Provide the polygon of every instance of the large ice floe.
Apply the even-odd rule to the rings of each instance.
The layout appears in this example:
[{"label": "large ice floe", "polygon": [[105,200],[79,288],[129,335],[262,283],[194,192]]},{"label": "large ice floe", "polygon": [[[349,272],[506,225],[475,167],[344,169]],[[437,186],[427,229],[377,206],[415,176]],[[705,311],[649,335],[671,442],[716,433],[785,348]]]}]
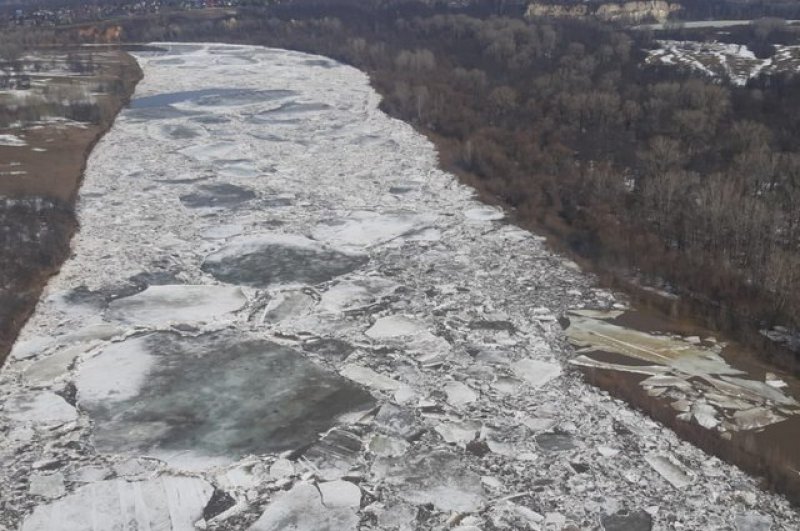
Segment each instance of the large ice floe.
[{"label": "large ice floe", "polygon": [[[408,125],[384,115],[366,76],[353,68],[301,53],[244,46],[167,44],[160,52],[137,53],[145,74],[134,99],[91,155],[79,207],[81,230],[74,240],[74,256],[52,282],[0,375],[0,528],[29,530],[198,529],[220,530],[477,529],[755,529],[758,524],[796,530],[800,519],[783,498],[760,490],[755,480],[699,450],[583,380],[567,363],[572,356],[557,318],[572,308],[608,308],[621,304],[568,261],[546,250],[542,239],[509,224],[501,211],[481,204],[452,176],[438,169],[434,147]],[[686,376],[708,373],[707,367],[677,362],[653,363],[654,384],[686,389]],[[737,375],[717,372],[719,381],[730,383]]]}]

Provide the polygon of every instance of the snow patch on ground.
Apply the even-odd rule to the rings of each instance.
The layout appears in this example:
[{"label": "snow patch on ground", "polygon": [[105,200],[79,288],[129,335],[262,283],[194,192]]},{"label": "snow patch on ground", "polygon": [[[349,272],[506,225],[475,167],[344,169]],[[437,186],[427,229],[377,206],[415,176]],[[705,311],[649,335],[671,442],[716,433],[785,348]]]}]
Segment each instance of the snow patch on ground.
[{"label": "snow patch on ground", "polygon": [[763,73],[792,72],[800,71],[800,46],[776,46],[776,52],[772,57],[760,59],[745,45],[716,42],[686,41],[674,41],[664,40],[659,42],[660,48],[649,51],[645,63],[686,67],[717,79],[728,79],[735,85],[743,86],[751,79]]},{"label": "snow patch on ground", "polygon": [[23,139],[15,135],[9,134],[0,134],[0,146],[4,146],[17,147],[26,146],[27,142]]}]

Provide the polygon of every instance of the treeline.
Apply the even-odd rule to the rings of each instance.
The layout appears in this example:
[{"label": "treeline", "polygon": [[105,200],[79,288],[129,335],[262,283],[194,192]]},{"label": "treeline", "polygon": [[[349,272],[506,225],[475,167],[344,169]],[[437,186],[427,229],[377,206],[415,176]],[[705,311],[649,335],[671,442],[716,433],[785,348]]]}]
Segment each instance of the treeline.
[{"label": "treeline", "polygon": [[347,17],[315,16],[288,8],[242,12],[235,21],[192,23],[190,19],[162,19],[163,24],[132,24],[127,34],[145,38],[219,40],[256,43],[328,55],[366,70],[384,97],[383,109],[414,124],[437,142],[442,163],[490,197],[513,209],[519,220],[556,234],[574,250],[607,270],[642,279],[654,286],[667,286],[722,307],[720,313],[737,323],[800,325],[800,78],[790,75],[763,77],[741,89],[666,67],[642,67],[643,50],[652,46],[647,33],[626,33],[596,22],[571,20],[525,21],[512,18],[483,18],[443,14],[397,17],[395,12],[360,11],[348,5]]},{"label": "treeline", "polygon": [[787,19],[800,19],[800,3],[796,0],[677,0],[683,7],[679,18],[687,20],[696,20],[755,19],[763,17],[777,17]]}]

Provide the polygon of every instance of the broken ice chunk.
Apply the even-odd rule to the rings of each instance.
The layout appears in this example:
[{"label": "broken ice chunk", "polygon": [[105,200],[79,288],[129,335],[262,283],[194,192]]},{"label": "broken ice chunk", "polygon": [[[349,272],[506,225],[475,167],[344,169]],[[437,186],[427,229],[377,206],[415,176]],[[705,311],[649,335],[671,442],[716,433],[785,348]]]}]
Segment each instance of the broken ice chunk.
[{"label": "broken ice chunk", "polygon": [[[568,310],[568,314],[602,320],[613,320],[624,314],[626,312],[619,310],[603,310],[581,309]],[[580,290],[575,294],[581,295]],[[567,294],[574,294],[572,290]]]},{"label": "broken ice chunk", "polygon": [[369,441],[369,450],[377,456],[388,457],[393,457],[403,455],[409,447],[409,443],[404,440],[379,434],[377,434]]},{"label": "broken ice chunk", "polygon": [[32,495],[41,496],[47,498],[57,498],[65,494],[64,476],[57,472],[52,474],[34,474],[30,479],[29,491]]},{"label": "broken ice chunk", "polygon": [[46,349],[53,343],[53,337],[33,337],[26,340],[17,341],[14,345],[9,356],[13,359],[25,359],[33,357]]},{"label": "broken ice chunk", "polygon": [[650,366],[638,365],[628,365],[604,362],[597,360],[585,355],[581,355],[568,361],[570,364],[575,366],[627,372],[635,374],[652,375],[658,375],[663,374],[669,371],[669,367],[654,365]]},{"label": "broken ice chunk", "polygon": [[39,360],[27,368],[23,373],[23,378],[25,382],[31,385],[44,385],[67,373],[72,364],[78,356],[85,352],[87,347],[81,346],[77,346],[64,349],[56,353]]},{"label": "broken ice chunk", "polygon": [[776,404],[795,407],[800,407],[795,399],[783,393],[778,389],[763,382],[727,376],[723,376],[719,377],[728,385],[720,385],[719,380],[713,381],[707,378],[707,381],[724,391],[747,398],[766,399],[775,402]]},{"label": "broken ice chunk", "polygon": [[425,215],[409,212],[403,212],[383,214],[373,212],[364,211],[352,213],[348,218],[321,224],[312,230],[312,237],[317,240],[339,245],[359,247],[368,247],[388,242],[409,232],[421,229],[435,221],[435,216],[429,214]]},{"label": "broken ice chunk", "polygon": [[3,413],[15,422],[48,425],[58,425],[76,420],[78,416],[76,409],[66,402],[62,397],[50,392],[38,392],[26,394],[20,394],[12,396],[7,399]]},{"label": "broken ice chunk", "polygon": [[689,411],[692,405],[690,401],[686,400],[678,400],[670,404],[676,411],[680,412],[685,413]]},{"label": "broken ice chunk", "polygon": [[383,391],[394,391],[401,388],[402,384],[394,379],[382,375],[366,367],[353,364],[349,364],[340,370],[341,375],[354,381],[362,385]]},{"label": "broken ice chunk", "polygon": [[765,383],[770,386],[780,389],[788,386],[788,384],[784,381],[779,378],[774,374],[768,372],[765,376]]},{"label": "broken ice chunk", "polygon": [[465,211],[464,214],[465,218],[472,221],[495,221],[503,219],[505,216],[501,210],[497,208],[489,206],[478,206],[480,207],[471,208]]},{"label": "broken ice chunk", "polygon": [[204,480],[196,478],[164,476],[154,480],[131,482],[120,479],[94,483],[81,487],[71,494],[53,503],[36,507],[31,515],[27,517],[21,527],[22,531],[90,531],[120,529],[168,529],[174,531],[193,531],[195,522],[202,518],[203,511],[213,492],[213,487]]},{"label": "broken ice chunk", "polygon": [[378,459],[373,465],[372,470],[374,477],[385,478],[386,484],[397,490],[399,496],[408,503],[419,505],[431,503],[441,511],[476,512],[483,503],[483,491],[480,476],[465,468],[462,456],[447,452],[435,450],[421,452],[412,456]]},{"label": "broken ice chunk", "polygon": [[643,510],[636,510],[632,511],[620,511],[614,514],[602,516],[601,520],[604,531],[650,531],[652,528],[652,518],[650,514]]},{"label": "broken ice chunk", "polygon": [[316,474],[321,478],[327,480],[339,479],[359,462],[362,448],[362,441],[357,435],[342,429],[333,429],[320,440],[310,447],[303,455],[303,460],[311,463]]},{"label": "broken ice chunk", "polygon": [[546,452],[555,452],[568,451],[575,448],[575,444],[572,436],[562,433],[542,433],[535,436],[535,441],[540,448]]},{"label": "broken ice chunk", "polygon": [[278,459],[269,467],[269,474],[272,479],[277,480],[292,476],[295,472],[295,467],[293,462],[287,459]]},{"label": "broken ice chunk", "polygon": [[734,522],[736,531],[769,531],[773,528],[772,523],[772,519],[768,516],[751,511],[743,514],[736,515],[734,518]]},{"label": "broken ice chunk", "polygon": [[532,417],[527,415],[522,417],[521,422],[526,426],[532,431],[537,432],[545,431],[549,430],[555,426],[557,422],[555,419],[546,417]]},{"label": "broken ice chunk", "polygon": [[402,404],[409,402],[414,399],[417,395],[415,391],[411,387],[407,386],[398,388],[394,395],[394,398],[397,403]]},{"label": "broken ice chunk", "polygon": [[523,381],[515,378],[498,377],[491,383],[491,387],[498,392],[505,394],[513,394],[519,391],[520,387],[525,384]]},{"label": "broken ice chunk", "polygon": [[681,378],[673,375],[665,374],[655,375],[642,381],[641,385],[646,388],[663,387],[671,387],[687,393],[692,391],[692,386],[685,378]]},{"label": "broken ice chunk", "polygon": [[373,339],[390,338],[415,335],[425,331],[425,327],[420,323],[410,318],[400,315],[393,315],[378,319],[364,334]]},{"label": "broken ice chunk", "polygon": [[674,460],[666,456],[654,454],[650,454],[644,457],[648,464],[659,474],[673,486],[677,489],[683,489],[691,483],[691,479],[681,466],[677,464]]},{"label": "broken ice chunk", "polygon": [[206,322],[221,318],[239,310],[246,304],[247,300],[240,288],[223,286],[181,285],[158,285],[149,287],[141,293],[111,302],[109,306],[109,316],[114,319],[140,324],[153,325],[162,325],[172,322]]},{"label": "broken ice chunk", "polygon": [[358,486],[350,482],[341,480],[318,483],[318,487],[322,498],[322,502],[327,508],[347,507],[359,509],[361,500],[361,491]]},{"label": "broken ice chunk", "polygon": [[381,278],[367,277],[359,280],[339,282],[329,288],[322,296],[320,302],[320,309],[327,312],[336,313],[366,307],[376,302],[396,289],[399,285]]},{"label": "broken ice chunk", "polygon": [[619,454],[621,450],[607,446],[601,445],[597,447],[597,451],[604,457],[613,457]]},{"label": "broken ice chunk", "polygon": [[244,227],[242,225],[234,224],[227,224],[223,225],[215,225],[206,230],[202,234],[202,238],[211,240],[225,239],[240,235],[244,231]]},{"label": "broken ice chunk", "polygon": [[551,380],[561,375],[561,366],[557,364],[530,359],[522,359],[512,364],[511,368],[517,376],[523,379],[530,385],[534,387],[539,387],[545,384]]},{"label": "broken ice chunk", "polygon": [[469,387],[461,382],[455,381],[451,381],[445,385],[444,390],[447,396],[447,401],[451,406],[459,407],[473,402],[478,399],[478,394]]},{"label": "broken ice chunk", "polygon": [[314,307],[315,300],[311,295],[299,290],[292,290],[279,293],[269,303],[265,309],[262,318],[262,322],[276,323],[304,315]]},{"label": "broken ice chunk", "polygon": [[420,431],[416,415],[413,410],[399,407],[389,403],[383,405],[375,417],[374,422],[383,432],[390,435],[402,437],[408,439],[412,437]]},{"label": "broken ice chunk", "polygon": [[714,407],[703,401],[699,401],[692,405],[691,410],[693,416],[699,425],[707,429],[712,429],[719,425],[720,421],[716,416],[716,410]]},{"label": "broken ice chunk", "polygon": [[329,506],[325,504],[319,489],[309,482],[299,482],[293,486],[291,490],[278,493],[258,520],[250,527],[250,531],[286,531],[290,530],[339,531],[357,530],[358,518],[355,509],[351,506]]},{"label": "broken ice chunk", "polygon": [[786,420],[786,418],[778,414],[767,408],[761,407],[756,407],[742,411],[736,411],[733,415],[733,421],[734,425],[737,430],[750,430],[759,429]]},{"label": "broken ice chunk", "polygon": [[454,444],[463,445],[475,439],[481,428],[481,423],[472,421],[465,421],[463,422],[447,422],[437,425],[434,429],[447,443]]}]

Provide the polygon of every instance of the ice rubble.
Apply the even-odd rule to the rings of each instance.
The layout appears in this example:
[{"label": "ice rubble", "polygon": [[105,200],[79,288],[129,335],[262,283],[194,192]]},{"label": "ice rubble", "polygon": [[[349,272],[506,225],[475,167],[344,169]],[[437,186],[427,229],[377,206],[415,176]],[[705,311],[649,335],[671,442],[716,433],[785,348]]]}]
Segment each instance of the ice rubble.
[{"label": "ice rubble", "polygon": [[[167,52],[138,55],[145,73],[134,108],[124,111],[90,157],[80,207],[81,229],[74,242],[74,255],[49,287],[0,378],[0,469],[0,527],[92,529],[91,518],[110,530],[123,518],[141,528],[270,529],[528,529],[624,525],[723,528],[770,513],[782,528],[797,528],[800,519],[782,498],[760,491],[752,478],[707,456],[562,368],[570,355],[557,319],[568,307],[607,308],[616,302],[571,263],[545,250],[541,239],[504,222],[501,210],[475,202],[472,192],[438,169],[434,148],[411,127],[382,114],[365,74],[323,58],[247,46],[160,44]],[[674,489],[665,462],[696,473],[684,488]],[[741,382],[720,378],[716,385],[742,387]]]},{"label": "ice rubble", "polygon": [[585,352],[599,351],[619,354],[630,361],[614,363],[603,362],[589,355],[581,355],[570,361],[573,365],[649,375],[639,383],[649,394],[669,399],[680,418],[695,422],[705,428],[722,432],[754,430],[784,421],[788,415],[800,415],[800,403],[768,381],[763,382],[744,377],[746,373],[731,366],[719,353],[721,349],[720,344],[702,345],[698,338],[685,338],[676,336],[651,334],[623,327],[608,321],[618,316],[617,311],[606,315],[596,312],[570,312],[570,325],[566,333],[570,341]]}]

